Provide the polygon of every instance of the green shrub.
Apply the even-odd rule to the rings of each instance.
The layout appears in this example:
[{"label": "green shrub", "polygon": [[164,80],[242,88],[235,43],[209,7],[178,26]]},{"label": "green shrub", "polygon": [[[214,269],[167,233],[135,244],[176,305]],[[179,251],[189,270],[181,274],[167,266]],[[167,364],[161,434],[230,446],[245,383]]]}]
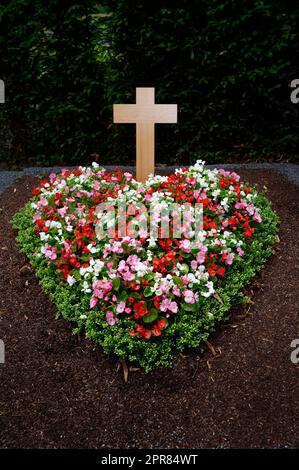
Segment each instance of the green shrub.
[{"label": "green shrub", "polygon": [[7,117],[13,137],[11,153],[7,157],[11,161],[47,165],[92,160],[91,154],[97,151],[97,146],[100,141],[103,128],[100,117],[103,97],[102,84],[102,73],[100,65],[96,60],[91,23],[94,2],[89,0],[82,2],[52,0],[48,2],[25,0],[10,0],[0,7],[0,18],[1,70],[0,75],[6,86],[6,100],[5,107],[8,113]]},{"label": "green shrub", "polygon": [[[279,2],[271,0],[253,0],[249,2],[240,2],[228,0],[183,0],[151,2],[137,2],[130,0],[107,1],[113,13],[107,20],[108,25],[107,38],[112,55],[110,76],[106,93],[109,103],[135,101],[135,86],[156,86],[157,102],[178,103],[179,109],[178,125],[157,125],[157,159],[162,163],[192,163],[199,156],[210,162],[252,158],[257,159],[294,159],[298,157],[297,138],[299,127],[298,108],[290,102],[289,82],[296,77],[297,66],[295,60],[299,47],[298,25],[299,8],[290,2]],[[108,142],[110,155],[121,155],[124,162],[129,156],[134,157],[134,130],[124,126],[113,126]]]}]

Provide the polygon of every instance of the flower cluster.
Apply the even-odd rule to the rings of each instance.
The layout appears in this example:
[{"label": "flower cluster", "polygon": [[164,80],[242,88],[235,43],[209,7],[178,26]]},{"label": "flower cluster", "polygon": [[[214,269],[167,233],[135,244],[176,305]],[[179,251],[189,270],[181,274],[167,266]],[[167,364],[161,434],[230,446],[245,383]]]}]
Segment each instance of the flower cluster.
[{"label": "flower cluster", "polygon": [[[131,174],[119,171],[107,172],[95,163],[90,167],[80,167],[74,171],[64,170],[59,174],[51,174],[48,180],[43,180],[33,191],[34,198],[31,204],[34,214],[35,233],[39,238],[40,249],[34,256],[44,258],[57,269],[62,282],[68,284],[70,289],[78,289],[88,298],[89,310],[82,317],[82,321],[86,320],[89,314],[96,311],[98,316],[105,319],[110,328],[118,328],[118,322],[123,318],[129,320],[128,336],[150,340],[162,336],[169,325],[180,312],[195,312],[203,300],[214,295],[223,278],[228,275],[232,265],[243,256],[257,227],[262,221],[260,210],[255,204],[257,191],[241,181],[238,174],[220,169],[208,170],[200,160],[194,166],[177,170],[169,176],[150,176],[144,184],[135,181]],[[165,215],[163,210],[175,203],[185,214],[180,238],[174,235],[175,225],[170,226],[168,236],[161,237],[161,221],[170,220],[177,210]],[[120,215],[115,219],[99,213],[97,207],[104,203],[115,205],[125,201],[127,214],[124,222]],[[194,234],[195,204],[201,205],[203,212],[201,229]],[[98,236],[97,227],[106,220],[107,230],[104,235]],[[149,215],[145,209],[154,206],[155,210],[151,218],[151,230],[147,230]],[[136,225],[140,229],[136,237]]]}]

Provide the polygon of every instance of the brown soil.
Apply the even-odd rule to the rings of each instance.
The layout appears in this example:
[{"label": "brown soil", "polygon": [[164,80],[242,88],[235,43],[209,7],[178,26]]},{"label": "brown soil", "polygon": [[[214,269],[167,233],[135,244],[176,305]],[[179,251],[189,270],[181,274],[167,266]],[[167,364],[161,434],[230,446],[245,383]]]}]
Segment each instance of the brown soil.
[{"label": "brown soil", "polygon": [[25,257],[18,252],[10,222],[12,214],[25,203],[35,182],[34,178],[24,178],[6,190],[0,198],[0,251],[1,269],[0,292],[0,338],[6,342],[6,364],[0,366],[0,447],[5,448],[19,447],[24,448],[188,448],[215,447],[299,447],[299,366],[290,361],[290,342],[299,336],[298,242],[298,189],[280,175],[270,171],[246,170],[239,172],[250,181],[269,187],[269,195],[281,219],[280,244],[262,272],[252,283],[254,305],[233,309],[231,321],[221,327],[211,340],[214,347],[221,355],[214,357],[209,349],[204,355],[195,350],[178,356],[172,369],[161,369],[146,375],[141,369],[130,373],[129,382],[125,384],[116,358],[108,357],[83,337],[72,336],[70,324],[62,319],[55,320],[55,308],[41,290],[33,273],[27,268]]}]

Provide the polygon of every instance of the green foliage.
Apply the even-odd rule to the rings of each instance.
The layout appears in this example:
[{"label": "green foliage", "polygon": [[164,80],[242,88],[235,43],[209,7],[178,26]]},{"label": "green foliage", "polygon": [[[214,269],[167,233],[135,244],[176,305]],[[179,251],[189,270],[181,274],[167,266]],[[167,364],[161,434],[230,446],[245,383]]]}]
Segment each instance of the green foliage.
[{"label": "green foliage", "polygon": [[[59,279],[54,265],[49,264],[43,257],[37,258],[34,254],[40,247],[39,238],[36,234],[32,216],[33,214],[30,202],[14,216],[13,223],[14,228],[18,230],[17,240],[22,251],[26,254],[36,271],[36,275],[40,280],[41,286],[57,306],[58,314],[70,321],[76,326],[74,333],[85,331],[86,336],[101,346],[106,353],[115,355],[138,363],[148,372],[158,366],[167,366],[171,365],[175,352],[190,348],[200,347],[202,343],[216,327],[219,322],[227,318],[231,306],[247,300],[241,290],[263,266],[266,259],[271,255],[273,246],[277,239],[278,218],[271,208],[271,204],[263,195],[259,195],[255,202],[256,206],[260,208],[263,223],[258,225],[252,239],[248,244],[243,257],[232,265],[227,276],[223,278],[217,288],[218,296],[205,299],[201,297],[200,301],[193,307],[182,310],[174,317],[174,321],[163,331],[163,336],[149,342],[137,337],[130,337],[131,321],[126,317],[120,317],[116,327],[109,326],[96,310],[90,310],[88,297],[83,294],[80,288],[70,287]],[[153,321],[157,314],[154,309],[148,321]],[[81,315],[86,315],[87,319],[83,321]]]},{"label": "green foliage", "polygon": [[26,157],[29,162],[46,164],[92,160],[90,155],[96,151],[96,143],[101,139],[100,112],[103,96],[101,84],[102,78],[100,65],[96,60],[92,41],[91,14],[93,10],[93,2],[89,0],[84,2],[50,0],[49,2],[26,0],[5,1],[0,10],[0,22],[1,66],[0,74],[6,85],[6,106],[9,114],[8,119],[13,134],[12,157],[17,161]]},{"label": "green foliage", "polygon": [[295,2],[271,0],[252,0],[245,2],[226,0],[163,0],[156,2],[125,0],[77,1],[4,0],[0,7],[0,41],[1,53],[0,76],[6,83],[6,104],[0,107],[0,122],[6,137],[5,147],[10,163],[45,164],[87,163],[95,159],[105,163],[133,164],[135,160],[135,130],[133,125],[112,125],[112,103],[135,102],[135,86],[156,86],[156,101],[162,103],[179,103],[179,121],[177,125],[157,125],[157,162],[169,164],[188,164],[201,157],[209,162],[250,160],[295,160],[298,156],[297,138],[299,129],[298,106],[291,104],[289,82],[298,76],[299,71],[296,59],[299,48],[299,8]]},{"label": "green foliage", "polygon": [[[157,159],[164,163],[191,163],[200,156],[210,162],[246,158],[279,160],[298,157],[297,137],[299,128],[298,108],[290,102],[288,84],[296,75],[298,68],[295,61],[299,48],[298,24],[299,8],[290,2],[279,2],[275,0],[253,0],[249,2],[240,2],[228,0],[183,0],[152,2],[145,2],[129,0],[108,1],[114,15],[108,18],[107,38],[112,53],[111,74],[106,93],[110,103],[134,101],[135,86],[155,86],[157,91],[157,102],[179,103],[179,121],[177,126],[157,125]],[[109,141],[111,154],[133,155],[134,132],[125,125],[112,129]]]}]

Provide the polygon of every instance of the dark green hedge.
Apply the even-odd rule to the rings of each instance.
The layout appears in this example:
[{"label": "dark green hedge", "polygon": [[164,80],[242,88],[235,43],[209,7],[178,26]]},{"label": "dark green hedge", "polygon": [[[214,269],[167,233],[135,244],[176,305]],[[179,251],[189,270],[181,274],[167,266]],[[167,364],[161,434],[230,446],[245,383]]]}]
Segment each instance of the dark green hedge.
[{"label": "dark green hedge", "polygon": [[82,2],[51,0],[47,2],[40,0],[11,0],[3,3],[0,9],[0,29],[1,61],[0,76],[4,79],[6,87],[6,102],[5,107],[9,115],[9,123],[13,136],[11,144],[11,159],[29,164],[77,163],[85,160],[98,149],[103,130],[101,123],[101,109],[103,105],[103,78],[100,65],[96,60],[93,44],[93,32],[90,15],[93,11],[93,1],[89,0]]},{"label": "dark green hedge", "polygon": [[[114,11],[109,22],[109,36],[114,54],[111,79],[108,89],[109,101],[134,99],[134,86],[156,86],[158,102],[175,102],[179,104],[179,125],[175,126],[158,126],[158,157],[161,162],[194,161],[194,155],[199,153],[211,160],[250,158],[279,160],[298,156],[297,149],[299,119],[298,108],[290,102],[288,83],[299,71],[298,61],[299,45],[298,29],[299,9],[293,2],[266,0],[239,1],[229,0],[182,0],[138,2],[131,0],[108,1]],[[124,136],[131,132],[123,128],[113,132],[111,138],[114,154],[118,151],[126,152]]]},{"label": "dark green hedge", "polygon": [[135,126],[112,125],[112,102],[135,102],[135,86],[156,86],[156,102],[176,102],[179,107],[179,125],[157,125],[157,160],[161,163],[189,163],[199,156],[210,162],[260,160],[294,160],[298,157],[299,105],[291,104],[289,82],[299,76],[298,56],[299,50],[299,5],[292,1],[260,0],[167,0],[155,1],[107,0],[99,3],[92,0],[81,2],[67,1],[5,0],[0,8],[1,77],[6,81],[7,101],[5,105],[12,137],[9,158],[25,162],[46,164],[88,162],[96,158],[103,163],[133,163],[135,156]]}]

